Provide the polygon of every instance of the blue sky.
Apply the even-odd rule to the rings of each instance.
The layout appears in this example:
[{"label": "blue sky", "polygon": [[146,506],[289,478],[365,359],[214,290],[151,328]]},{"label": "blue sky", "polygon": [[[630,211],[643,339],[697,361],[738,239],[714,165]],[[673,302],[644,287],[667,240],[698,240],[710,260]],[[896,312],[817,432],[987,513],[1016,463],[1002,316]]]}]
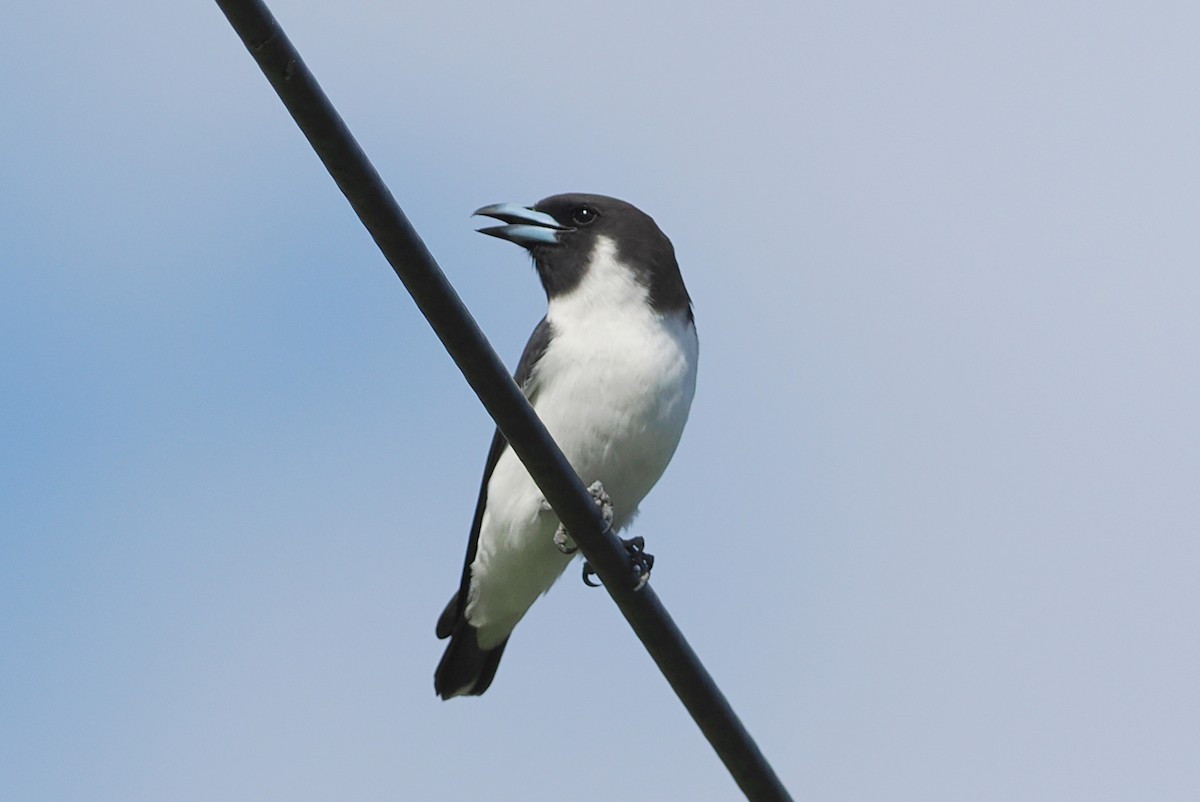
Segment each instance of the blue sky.
[{"label": "blue sky", "polygon": [[[274,10],[500,353],[514,362],[545,301],[521,251],[472,233],[472,208],[574,190],[620,195],[649,211],[674,241],[695,305],[702,346],[700,386],[684,444],[635,525],[657,557],[654,586],[797,798],[832,800],[1193,799],[1200,780],[1199,601],[1200,533],[1200,141],[1198,12],[1188,3],[832,4],[656,5],[276,3]],[[486,697],[442,703],[433,696],[434,620],[454,588],[491,424],[213,3],[127,3],[121,11],[69,1],[13,8],[0,35],[0,248],[0,785],[11,800],[734,799],[737,791],[606,596],[568,575],[523,622]]]}]

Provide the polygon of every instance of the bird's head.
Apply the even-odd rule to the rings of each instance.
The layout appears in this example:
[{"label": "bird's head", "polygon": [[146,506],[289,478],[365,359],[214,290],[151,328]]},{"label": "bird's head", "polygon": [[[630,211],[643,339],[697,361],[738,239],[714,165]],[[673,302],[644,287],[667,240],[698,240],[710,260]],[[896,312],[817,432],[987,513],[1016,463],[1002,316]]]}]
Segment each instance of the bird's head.
[{"label": "bird's head", "polygon": [[529,207],[514,203],[500,203],[478,209],[475,213],[501,221],[503,225],[484,227],[479,232],[516,243],[527,249],[531,255],[548,298],[570,293],[580,284],[599,255],[605,253],[625,265],[648,292],[652,303],[666,307],[688,306],[690,302],[680,276],[672,244],[651,217],[629,203],[603,195],[572,193],[550,196]]}]

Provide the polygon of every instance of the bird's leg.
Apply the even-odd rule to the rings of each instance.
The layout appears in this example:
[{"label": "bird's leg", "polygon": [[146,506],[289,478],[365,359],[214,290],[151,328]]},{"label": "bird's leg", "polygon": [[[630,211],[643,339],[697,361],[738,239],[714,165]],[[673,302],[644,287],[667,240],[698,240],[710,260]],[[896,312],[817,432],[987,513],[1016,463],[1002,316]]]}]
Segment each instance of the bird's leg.
[{"label": "bird's leg", "polygon": [[[644,551],[645,541],[641,536],[621,540],[630,556],[634,569],[633,580],[634,590],[640,590],[648,581],[654,562],[654,556]],[[588,489],[600,510],[605,524],[605,530],[608,530],[613,519],[613,507],[611,499],[600,481],[595,481]],[[553,538],[554,545],[561,553],[570,555],[576,553],[578,548],[567,532],[561,522]],[[583,565],[583,582],[589,586],[598,588],[602,583],[590,579],[598,574],[586,560]],[[543,500],[543,510],[550,509],[548,504]]]},{"label": "bird's leg", "polygon": [[[605,525],[606,530],[610,527],[613,519],[613,507],[610,497],[598,479],[588,489],[601,512]],[[576,553],[578,548],[567,532],[564,526],[560,523],[554,535],[553,541],[556,548],[564,554],[570,555]]]},{"label": "bird's leg", "polygon": [[[637,536],[629,539],[620,539],[626,550],[630,556],[634,571],[632,579],[633,590],[637,591],[642,589],[648,581],[654,564],[654,556],[644,551],[645,542],[643,537]],[[583,565],[583,582],[590,587],[600,587],[602,582],[590,580],[592,576],[599,576],[586,560]]]},{"label": "bird's leg", "polygon": [[[642,536],[621,540],[631,558],[634,570],[634,590],[640,590],[647,582],[654,563],[654,557],[644,551],[645,542]],[[613,517],[611,500],[599,481],[588,488],[601,509],[607,528],[611,523]],[[598,574],[586,560],[582,568],[582,578],[585,584],[592,587],[598,587],[603,583],[590,579]],[[559,532],[565,536],[565,532],[561,527],[555,538],[557,545]]]}]

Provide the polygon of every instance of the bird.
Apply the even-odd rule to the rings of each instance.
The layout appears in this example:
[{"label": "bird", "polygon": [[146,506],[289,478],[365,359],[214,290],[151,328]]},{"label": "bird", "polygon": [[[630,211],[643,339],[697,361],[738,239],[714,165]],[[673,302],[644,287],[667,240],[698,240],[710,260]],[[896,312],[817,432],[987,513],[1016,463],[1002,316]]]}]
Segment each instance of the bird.
[{"label": "bird", "polygon": [[[640,503],[662,475],[679,444],[695,393],[699,349],[693,310],[671,242],[650,216],[628,202],[597,194],[570,193],[550,196],[528,207],[512,202],[484,206],[474,213],[503,222],[478,231],[520,245],[528,251],[547,298],[547,310],[523,350],[514,378],[580,478],[600,501],[610,502],[611,530],[619,533],[636,516]],[[572,543],[519,459],[498,430],[491,441],[472,523],[460,585],[436,623],[437,637],[450,640],[435,672],[435,691],[442,699],[483,694],[490,686],[512,631],[534,602],[552,586],[573,558]]]}]

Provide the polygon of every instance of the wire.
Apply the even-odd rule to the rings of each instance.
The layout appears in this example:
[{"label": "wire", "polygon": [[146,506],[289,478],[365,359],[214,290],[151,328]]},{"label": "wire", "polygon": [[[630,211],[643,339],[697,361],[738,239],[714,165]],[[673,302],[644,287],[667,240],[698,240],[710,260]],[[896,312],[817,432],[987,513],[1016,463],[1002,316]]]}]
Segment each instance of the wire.
[{"label": "wire", "polygon": [[748,799],[758,802],[792,799],[649,585],[635,591],[629,580],[634,571],[628,554],[618,538],[607,530],[593,499],[520,390],[393,197],[265,4],[259,0],[217,0],[217,3],[395,271],[477,395],[597,574],[616,604]]}]

